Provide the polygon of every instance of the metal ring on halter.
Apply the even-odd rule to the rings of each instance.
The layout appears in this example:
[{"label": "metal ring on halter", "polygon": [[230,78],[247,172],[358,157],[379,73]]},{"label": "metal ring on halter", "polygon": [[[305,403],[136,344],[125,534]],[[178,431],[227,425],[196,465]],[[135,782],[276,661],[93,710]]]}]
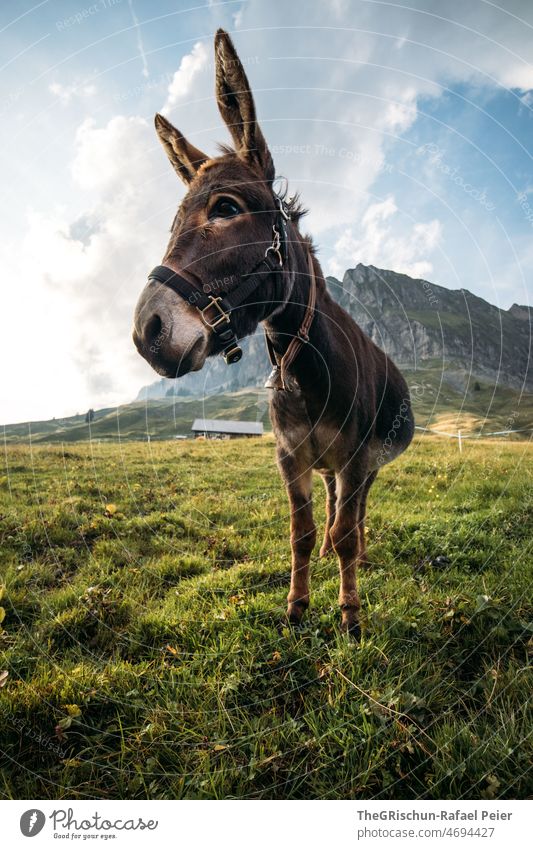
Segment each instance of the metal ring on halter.
[{"label": "metal ring on halter", "polygon": [[276,255],[279,265],[282,266],[283,264],[283,259],[280,248],[281,246],[281,241],[280,234],[275,225],[273,227],[273,233],[274,235],[272,244],[265,250],[265,259],[271,251],[273,253]]},{"label": "metal ring on halter", "polygon": [[276,257],[278,263],[281,267],[283,264],[283,260],[279,249],[272,247],[274,246],[270,246],[266,249],[265,254],[265,258],[267,258],[269,253],[273,253]]}]

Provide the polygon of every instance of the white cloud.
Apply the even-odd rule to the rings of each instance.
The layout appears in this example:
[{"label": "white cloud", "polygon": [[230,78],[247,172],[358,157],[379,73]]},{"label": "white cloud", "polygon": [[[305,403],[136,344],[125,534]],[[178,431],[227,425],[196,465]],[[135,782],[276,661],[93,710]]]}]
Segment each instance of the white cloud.
[{"label": "white cloud", "polygon": [[[3,388],[0,416],[6,419],[59,415],[131,400],[141,383],[150,381],[154,373],[135,351],[131,337],[133,310],[149,270],[161,260],[168,238],[168,229],[177,205],[178,181],[164,157],[151,125],[140,118],[116,117],[100,128],[93,122],[84,122],[78,131],[72,170],[75,191],[85,199],[87,214],[73,220],[64,208],[53,208],[46,213],[31,211],[28,216],[27,231],[22,248],[27,274],[20,267],[10,272],[17,281],[17,290],[3,292],[5,314],[19,315],[21,290],[31,307],[21,326],[1,338],[2,357],[18,365]],[[4,271],[13,265],[5,250],[0,259]]]},{"label": "white cloud", "polygon": [[391,132],[400,134],[406,131],[415,121],[417,116],[416,93],[413,89],[408,89],[400,94],[400,100],[392,101],[387,104],[383,120],[384,128]]},{"label": "white cloud", "polygon": [[120,187],[120,196],[124,198],[126,194],[138,194],[143,191],[143,185],[154,164],[152,156],[147,156],[147,150],[156,146],[155,132],[145,119],[135,116],[131,117],[117,116],[102,127],[98,127],[94,119],[85,119],[76,132],[74,157],[71,166],[71,171],[76,185],[85,190],[94,190],[102,200]]},{"label": "white cloud", "polygon": [[187,97],[191,96],[195,82],[200,72],[204,69],[208,62],[208,52],[205,44],[201,42],[197,42],[193,47],[191,52],[185,55],[182,59],[180,65],[168,87],[167,99],[161,111],[165,115],[169,114],[172,109]]},{"label": "white cloud", "polygon": [[441,235],[440,222],[436,219],[425,222],[404,222],[392,195],[382,201],[371,204],[363,215],[360,228],[347,228],[338,239],[335,246],[335,255],[331,265],[331,273],[341,277],[346,268],[355,266],[359,262],[393,270],[416,277],[423,277],[431,273],[433,266],[430,258],[431,254],[438,246]]},{"label": "white cloud", "polygon": [[56,82],[49,84],[49,92],[58,98],[63,105],[69,104],[73,98],[82,98],[91,97],[95,95],[97,91],[96,85],[92,84],[77,82],[66,84]]}]

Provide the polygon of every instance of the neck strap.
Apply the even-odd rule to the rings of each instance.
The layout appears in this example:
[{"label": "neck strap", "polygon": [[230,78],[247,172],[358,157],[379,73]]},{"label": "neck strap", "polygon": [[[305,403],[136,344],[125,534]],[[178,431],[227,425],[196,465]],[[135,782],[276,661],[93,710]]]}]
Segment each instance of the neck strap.
[{"label": "neck strap", "polygon": [[300,352],[303,346],[309,342],[309,332],[314,318],[316,301],[316,279],[312,254],[308,250],[309,288],[309,296],[303,320],[297,333],[291,340],[288,347],[283,356],[279,358],[275,351],[271,340],[265,329],[265,338],[267,349],[272,366],[272,371],[264,387],[279,390],[285,390],[289,389],[287,381],[287,371]]}]

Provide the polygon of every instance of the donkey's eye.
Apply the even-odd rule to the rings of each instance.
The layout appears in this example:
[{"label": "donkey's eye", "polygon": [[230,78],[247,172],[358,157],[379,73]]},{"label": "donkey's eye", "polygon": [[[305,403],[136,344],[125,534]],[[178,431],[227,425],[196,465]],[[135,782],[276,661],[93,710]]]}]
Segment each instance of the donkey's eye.
[{"label": "donkey's eye", "polygon": [[235,201],[229,198],[220,198],[211,209],[209,213],[209,218],[230,218],[240,214],[242,211]]}]

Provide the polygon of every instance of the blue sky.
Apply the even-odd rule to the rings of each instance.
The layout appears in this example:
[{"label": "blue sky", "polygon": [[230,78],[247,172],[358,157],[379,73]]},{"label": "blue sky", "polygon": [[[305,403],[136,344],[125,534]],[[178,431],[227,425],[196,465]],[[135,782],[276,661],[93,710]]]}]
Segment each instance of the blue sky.
[{"label": "blue sky", "polygon": [[421,276],[451,288],[466,288],[503,308],[529,301],[533,262],[533,168],[531,154],[533,91],[533,5],[515,0],[498,5],[484,1],[440,3],[434,0],[404,4],[376,0],[334,0],[325,7],[321,1],[241,0],[224,3],[109,0],[19,3],[0,6],[2,144],[3,237],[0,252],[2,274],[3,362],[8,364],[0,399],[0,419],[6,422],[71,413],[131,399],[154,376],[129,341],[132,311],[148,270],[161,260],[175,209],[183,193],[153,131],[153,114],[161,110],[199,147],[214,153],[216,142],[229,140],[215,106],[212,37],[218,25],[231,31],[255,92],[258,114],[278,169],[301,194],[310,214],[305,225],[318,243],[325,272],[338,275],[360,262]]}]

